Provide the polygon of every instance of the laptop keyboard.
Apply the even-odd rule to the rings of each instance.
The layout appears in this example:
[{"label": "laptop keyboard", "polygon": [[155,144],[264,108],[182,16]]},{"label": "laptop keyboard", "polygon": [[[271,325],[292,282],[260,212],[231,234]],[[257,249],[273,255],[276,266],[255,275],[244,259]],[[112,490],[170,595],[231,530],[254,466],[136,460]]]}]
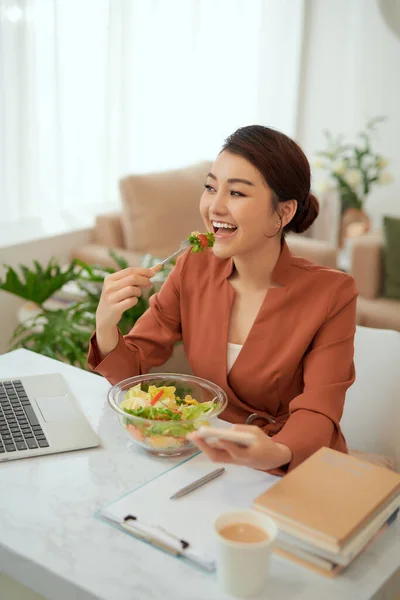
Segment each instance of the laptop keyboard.
[{"label": "laptop keyboard", "polygon": [[48,447],[49,444],[42,429],[23,386],[21,380],[0,382],[0,454],[11,452]]}]

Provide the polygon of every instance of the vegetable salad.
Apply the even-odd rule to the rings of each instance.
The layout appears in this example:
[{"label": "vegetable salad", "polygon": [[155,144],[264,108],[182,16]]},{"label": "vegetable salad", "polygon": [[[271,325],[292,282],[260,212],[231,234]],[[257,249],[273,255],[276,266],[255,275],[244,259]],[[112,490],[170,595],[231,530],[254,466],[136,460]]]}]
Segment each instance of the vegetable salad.
[{"label": "vegetable salad", "polygon": [[[157,448],[164,447],[168,448],[180,446],[188,433],[208,423],[204,418],[215,409],[214,401],[200,403],[188,393],[183,397],[176,395],[176,388],[172,386],[163,386],[145,385],[140,383],[129,389],[124,400],[118,405],[127,415],[125,424],[134,439]],[[128,415],[148,419],[154,422],[142,422],[133,418],[129,419]]]}]

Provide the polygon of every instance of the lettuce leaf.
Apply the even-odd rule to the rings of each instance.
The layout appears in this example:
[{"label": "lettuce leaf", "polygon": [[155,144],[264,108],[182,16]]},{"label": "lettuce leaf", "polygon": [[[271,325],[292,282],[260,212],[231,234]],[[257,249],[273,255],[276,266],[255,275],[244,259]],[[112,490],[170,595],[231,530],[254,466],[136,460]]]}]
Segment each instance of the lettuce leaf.
[{"label": "lettuce leaf", "polygon": [[162,435],[176,437],[184,437],[190,432],[194,431],[195,428],[194,425],[181,425],[178,423],[174,424],[168,423],[164,423],[161,421],[151,426],[146,429],[145,434],[147,436],[158,435]]},{"label": "lettuce leaf", "polygon": [[215,405],[213,401],[201,403],[194,405],[182,406],[181,412],[183,420],[193,420],[197,419],[203,415],[207,414]]},{"label": "lettuce leaf", "polygon": [[149,405],[145,407],[140,407],[137,409],[124,409],[124,412],[139,417],[147,419],[180,420],[181,417],[179,413],[174,412],[169,409],[165,407],[157,407]]},{"label": "lettuce leaf", "polygon": [[211,232],[208,232],[205,234],[208,241],[208,247],[213,247],[215,243],[215,234]]},{"label": "lettuce leaf", "polygon": [[180,399],[181,403],[185,401],[181,400],[186,396],[184,395],[189,395],[193,394],[192,388],[182,386],[177,382],[169,380],[163,380],[158,382],[150,383],[143,383],[139,384],[144,392],[148,392],[151,385],[157,385],[157,388],[175,386],[175,396]]}]

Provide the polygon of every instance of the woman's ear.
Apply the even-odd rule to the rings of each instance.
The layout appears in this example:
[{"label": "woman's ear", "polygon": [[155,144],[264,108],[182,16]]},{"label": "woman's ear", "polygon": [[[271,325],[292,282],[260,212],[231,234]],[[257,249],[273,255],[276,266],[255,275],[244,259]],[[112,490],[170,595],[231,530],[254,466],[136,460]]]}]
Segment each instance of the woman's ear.
[{"label": "woman's ear", "polygon": [[291,221],[296,213],[297,209],[297,200],[290,200],[283,202],[279,202],[279,213],[282,220],[282,229]]}]

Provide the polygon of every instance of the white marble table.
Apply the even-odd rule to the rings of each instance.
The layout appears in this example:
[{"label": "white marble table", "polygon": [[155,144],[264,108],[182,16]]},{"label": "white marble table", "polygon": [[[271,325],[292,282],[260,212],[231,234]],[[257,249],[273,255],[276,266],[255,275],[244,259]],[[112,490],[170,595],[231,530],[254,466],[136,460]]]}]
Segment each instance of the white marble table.
[{"label": "white marble table", "polygon": [[[168,600],[221,600],[224,596],[217,586],[215,576],[206,574],[135,539],[94,518],[94,512],[105,504],[165,470],[172,460],[151,457],[132,448],[127,437],[106,403],[107,382],[99,377],[23,350],[0,356],[0,378],[56,372],[64,375],[93,427],[102,438],[102,448],[0,463],[0,571],[38,592],[50,600],[153,600],[161,598]],[[400,565],[400,531],[398,522],[355,562],[347,572],[335,580],[326,579],[277,557],[273,557],[270,582],[262,598],[266,599],[327,600],[369,600],[395,572]]]}]

